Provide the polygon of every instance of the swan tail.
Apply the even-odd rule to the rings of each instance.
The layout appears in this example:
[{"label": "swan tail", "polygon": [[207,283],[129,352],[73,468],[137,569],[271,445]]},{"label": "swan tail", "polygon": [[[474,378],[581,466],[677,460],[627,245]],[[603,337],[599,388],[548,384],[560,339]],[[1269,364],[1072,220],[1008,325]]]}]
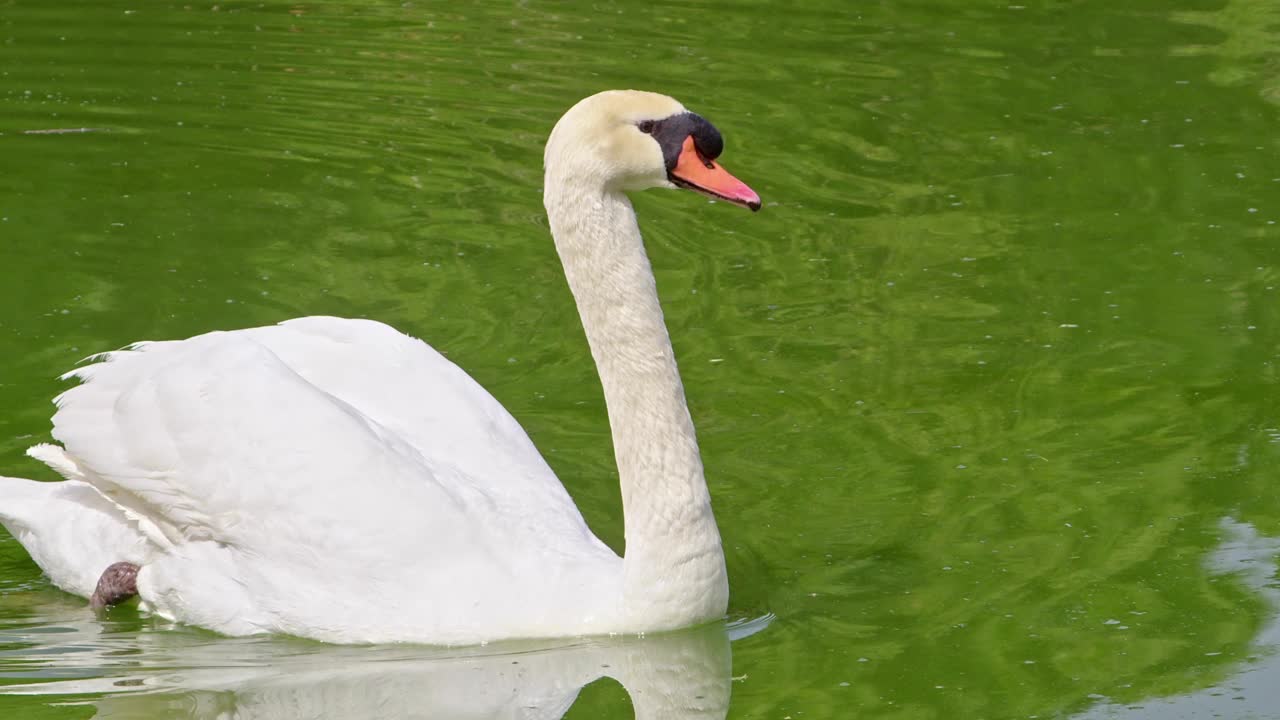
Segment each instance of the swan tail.
[{"label": "swan tail", "polygon": [[62,448],[52,444],[41,444],[28,449],[28,455],[45,463],[67,479],[61,482],[47,482],[0,476],[0,524],[25,548],[32,559],[58,588],[83,597],[91,597],[103,570],[114,563],[124,561],[142,564],[164,545],[155,541],[164,537],[155,524],[125,508],[90,484],[82,466]]},{"label": "swan tail", "polygon": [[44,484],[30,480],[0,476],[0,522],[8,527],[10,523],[21,523],[29,513],[29,508],[34,504],[40,503],[46,494]]},{"label": "swan tail", "polygon": [[56,587],[83,597],[91,596],[103,568],[121,559],[143,560],[149,555],[149,544],[137,528],[87,484],[80,482],[45,482],[0,476],[0,523],[20,543]]},{"label": "swan tail", "polygon": [[27,543],[35,529],[41,526],[41,517],[47,509],[54,490],[54,484],[19,478],[0,476],[0,525],[6,528],[10,534],[30,551],[32,547]]}]

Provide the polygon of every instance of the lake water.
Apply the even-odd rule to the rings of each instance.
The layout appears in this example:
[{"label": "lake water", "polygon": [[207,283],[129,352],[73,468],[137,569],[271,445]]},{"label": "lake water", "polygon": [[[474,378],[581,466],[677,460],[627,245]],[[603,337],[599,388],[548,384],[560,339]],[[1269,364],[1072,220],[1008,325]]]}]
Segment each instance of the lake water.
[{"label": "lake water", "polygon": [[1280,717],[1280,587],[1275,580],[1280,534],[1280,6],[1271,0],[809,2],[169,3],[0,0],[0,472],[52,480],[22,449],[47,438],[58,374],[95,351],[318,313],[380,319],[444,349],[519,418],[604,541],[622,550],[622,519],[601,391],[547,231],[540,200],[542,142],[561,112],[582,96],[615,86],[662,90],[714,121],[727,139],[723,163],[765,199],[758,215],[683,193],[651,191],[635,197],[700,438],[731,575],[730,623],[667,636],[460,648],[338,648],[283,638],[228,639],[117,610],[105,621],[47,583],[19,545],[0,530],[0,715],[7,718],[634,717],[815,719]]}]

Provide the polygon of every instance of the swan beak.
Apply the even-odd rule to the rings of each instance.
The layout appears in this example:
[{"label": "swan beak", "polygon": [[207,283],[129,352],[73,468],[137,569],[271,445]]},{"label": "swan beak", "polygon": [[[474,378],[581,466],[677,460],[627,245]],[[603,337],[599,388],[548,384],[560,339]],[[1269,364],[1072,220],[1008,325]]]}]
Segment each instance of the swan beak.
[{"label": "swan beak", "polygon": [[758,211],[762,205],[759,196],[744,183],[736,178],[713,161],[705,158],[697,151],[693,137],[689,136],[685,140],[675,168],[668,173],[673,183],[681,187],[688,188],[717,199],[723,200]]}]

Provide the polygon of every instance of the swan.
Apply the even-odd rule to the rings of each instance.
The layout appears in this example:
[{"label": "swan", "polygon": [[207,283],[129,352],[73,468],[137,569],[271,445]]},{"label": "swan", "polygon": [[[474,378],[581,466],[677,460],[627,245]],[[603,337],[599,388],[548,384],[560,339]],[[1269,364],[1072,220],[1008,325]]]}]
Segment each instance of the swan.
[{"label": "swan", "polygon": [[725,561],[685,395],[628,191],[679,186],[758,211],[760,197],[716,162],[724,143],[714,125],[663,94],[615,89],[580,100],[557,121],[545,147],[544,203],[553,237],[603,386],[621,488],[626,552],[621,558],[593,535],[567,492],[513,417],[468,375],[425,343],[372,320],[309,316],[266,327],[209,333],[178,341],[141,342],[100,356],[63,376],[81,381],[55,399],[53,439],[27,451],[66,478],[59,483],[0,477],[0,520],[56,586],[104,608],[136,596],[142,612],[233,636],[276,633],[335,643],[406,642],[462,646],[504,639],[648,633],[691,626],[723,617],[729,600]]}]

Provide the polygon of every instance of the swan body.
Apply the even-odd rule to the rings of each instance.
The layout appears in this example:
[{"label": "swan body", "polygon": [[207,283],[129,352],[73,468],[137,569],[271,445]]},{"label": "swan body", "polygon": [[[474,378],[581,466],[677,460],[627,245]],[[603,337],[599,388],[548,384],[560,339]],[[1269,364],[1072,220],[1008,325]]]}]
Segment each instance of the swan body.
[{"label": "swan body", "polygon": [[276,325],[130,346],[66,374],[81,382],[57,398],[52,443],[28,451],[67,478],[54,484],[0,477],[0,519],[59,588],[88,598],[104,568],[121,561],[137,567],[136,590],[144,611],[232,635],[281,633],[340,643],[405,642],[468,644],[503,639],[660,631],[722,617],[729,598],[724,560],[684,395],[638,227],[624,191],[677,184],[757,209],[759,197],[714,163],[721,144],[715,128],[664,95],[612,90],[581,101],[560,120],[547,143],[545,201],[555,241],[604,386],[623,494],[627,552],[622,559],[593,535],[570,497],[516,421],[469,376],[426,344],[375,321],[310,316]]}]

